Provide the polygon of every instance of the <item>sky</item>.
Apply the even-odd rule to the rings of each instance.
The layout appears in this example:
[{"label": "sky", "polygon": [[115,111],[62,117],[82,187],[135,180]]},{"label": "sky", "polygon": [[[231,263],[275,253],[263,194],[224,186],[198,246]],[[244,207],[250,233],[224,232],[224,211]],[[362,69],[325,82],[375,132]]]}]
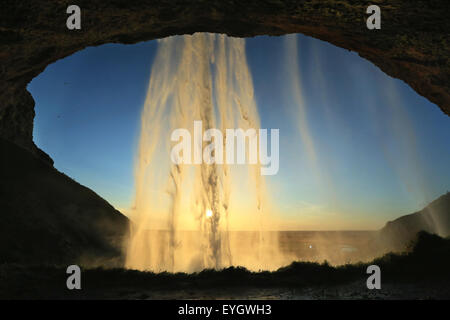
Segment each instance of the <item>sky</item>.
[{"label": "sky", "polygon": [[[298,230],[371,230],[381,228],[387,221],[418,210],[450,189],[450,117],[443,114],[438,107],[419,95],[403,82],[388,76],[355,53],[303,35],[278,37],[263,36],[246,39],[246,52],[262,127],[280,129],[280,168],[278,174],[266,178],[270,195],[275,201],[275,211],[281,229]],[[56,168],[94,191],[124,213],[134,204],[134,166],[140,129],[140,118],[147,92],[151,69],[158,45],[157,40],[131,45],[110,44],[87,48],[49,66],[29,84],[28,88],[37,103],[33,134],[35,143],[53,158]]]}]

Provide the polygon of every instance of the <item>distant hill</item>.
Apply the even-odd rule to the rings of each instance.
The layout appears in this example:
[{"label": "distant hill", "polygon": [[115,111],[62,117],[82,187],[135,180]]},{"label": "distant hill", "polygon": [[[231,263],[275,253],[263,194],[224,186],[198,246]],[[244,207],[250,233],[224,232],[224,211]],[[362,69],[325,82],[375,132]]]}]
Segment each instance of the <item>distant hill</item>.
[{"label": "distant hill", "polygon": [[379,235],[380,240],[385,244],[396,249],[403,249],[409,242],[415,238],[418,232],[425,231],[429,233],[436,234],[442,237],[446,237],[450,236],[450,192],[447,193],[433,201],[423,209],[417,212],[408,215],[402,216],[394,221],[390,221],[380,230]]},{"label": "distant hill", "polygon": [[75,263],[93,265],[102,264],[120,266],[122,258],[122,241],[128,230],[128,219],[98,195],[52,167],[48,161],[43,161],[27,151],[5,140],[0,139],[0,264],[7,262],[45,264],[70,264]]}]

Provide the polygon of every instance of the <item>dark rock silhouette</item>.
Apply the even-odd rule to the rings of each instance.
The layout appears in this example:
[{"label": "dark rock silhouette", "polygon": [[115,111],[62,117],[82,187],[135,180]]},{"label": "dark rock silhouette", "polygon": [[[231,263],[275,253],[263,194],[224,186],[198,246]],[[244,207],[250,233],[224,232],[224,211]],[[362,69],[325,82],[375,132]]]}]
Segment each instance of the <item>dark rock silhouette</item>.
[{"label": "dark rock silhouette", "polygon": [[39,160],[27,151],[5,140],[0,139],[0,147],[2,151],[0,159],[0,263],[51,264],[72,264],[121,266],[123,258],[121,246],[128,229],[128,219],[95,193],[61,173],[44,161]]},{"label": "dark rock silhouette", "polygon": [[408,215],[402,216],[393,221],[389,221],[379,232],[379,238],[381,242],[388,247],[395,250],[403,250],[409,245],[411,241],[415,239],[417,233],[421,231],[425,231],[431,234],[435,234],[444,237],[450,236],[450,192],[449,192],[433,201],[423,209],[417,212]]}]

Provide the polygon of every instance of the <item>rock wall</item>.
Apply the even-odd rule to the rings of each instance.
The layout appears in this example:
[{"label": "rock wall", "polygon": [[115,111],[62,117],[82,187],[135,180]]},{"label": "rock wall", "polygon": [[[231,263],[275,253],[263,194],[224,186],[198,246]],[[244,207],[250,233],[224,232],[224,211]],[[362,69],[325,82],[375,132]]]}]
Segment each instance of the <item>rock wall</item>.
[{"label": "rock wall", "polygon": [[0,137],[0,149],[2,153],[0,159],[0,265],[5,263],[42,264],[81,264],[85,266],[122,266],[124,257],[122,248],[128,232],[128,219],[98,195],[35,157],[24,149]]},{"label": "rock wall", "polygon": [[[247,0],[243,1],[203,0],[159,0],[153,1],[105,0],[80,0],[74,1],[52,0],[31,0],[25,1],[3,0],[0,13],[0,136],[42,156],[32,142],[34,101],[26,89],[27,84],[51,63],[86,47],[110,43],[132,43],[179,34],[188,34],[196,32],[208,32],[225,33],[232,36],[247,37],[258,35],[280,35],[290,33],[301,33],[327,41],[337,46],[358,52],[360,56],[371,61],[389,75],[404,80],[417,92],[439,106],[444,113],[450,115],[450,18],[450,2],[446,0],[424,0],[420,1],[390,0],[365,1],[351,0],[334,1],[330,0]],[[66,28],[66,7],[74,2],[82,8],[82,30],[70,31]],[[381,7],[382,30],[367,30],[366,25],[366,7],[373,3]]]}]

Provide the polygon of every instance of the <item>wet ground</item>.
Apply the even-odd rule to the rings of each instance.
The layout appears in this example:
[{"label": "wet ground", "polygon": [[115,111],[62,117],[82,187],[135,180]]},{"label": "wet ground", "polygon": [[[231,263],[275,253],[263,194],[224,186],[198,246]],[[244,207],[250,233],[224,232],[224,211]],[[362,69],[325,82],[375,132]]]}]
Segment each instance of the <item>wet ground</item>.
[{"label": "wet ground", "polygon": [[158,299],[177,299],[200,300],[206,299],[229,300],[303,300],[340,299],[350,300],[355,299],[380,299],[384,300],[397,299],[406,300],[439,299],[450,299],[450,283],[445,284],[441,283],[422,283],[418,284],[396,283],[383,284],[380,290],[368,290],[365,284],[365,279],[362,280],[343,285],[328,287],[321,286],[302,288],[248,288],[193,290],[162,291],[142,290],[143,291],[125,290],[112,294],[106,298],[115,299],[137,299],[141,300]]}]

